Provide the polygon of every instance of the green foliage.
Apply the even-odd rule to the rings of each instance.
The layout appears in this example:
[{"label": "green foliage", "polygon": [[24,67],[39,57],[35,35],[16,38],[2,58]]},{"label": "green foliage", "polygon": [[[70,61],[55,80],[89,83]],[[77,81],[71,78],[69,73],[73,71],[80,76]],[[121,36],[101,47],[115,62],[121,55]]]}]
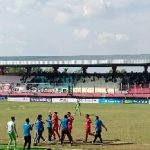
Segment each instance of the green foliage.
[{"label": "green foliage", "polygon": [[68,72],[68,68],[63,68],[65,69],[61,72],[66,73]]},{"label": "green foliage", "polygon": [[[111,69],[110,68],[109,73],[113,73],[113,70]],[[116,73],[120,73],[120,70],[116,70]]]},{"label": "green foliage", "polygon": [[43,69],[40,67],[33,67],[32,70],[32,72],[39,73],[43,72]]},{"label": "green foliage", "polygon": [[53,73],[53,71],[54,71],[52,67],[45,67],[43,70],[48,73]]},{"label": "green foliage", "polygon": [[79,69],[74,71],[74,73],[75,73],[79,74],[83,72],[82,69],[82,68]]},{"label": "green foliage", "polygon": [[119,72],[123,73],[127,73],[128,72],[124,69],[120,69],[122,70]]},{"label": "green foliage", "polygon": [[26,68],[22,67],[6,67],[5,72],[7,73],[18,74],[22,74],[26,72]]}]

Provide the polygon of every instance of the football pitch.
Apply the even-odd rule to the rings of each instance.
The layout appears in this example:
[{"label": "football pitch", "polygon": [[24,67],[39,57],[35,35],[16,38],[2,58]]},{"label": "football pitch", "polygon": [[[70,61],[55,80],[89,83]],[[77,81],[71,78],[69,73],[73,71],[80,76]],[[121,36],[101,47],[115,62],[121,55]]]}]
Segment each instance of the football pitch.
[{"label": "football pitch", "polygon": [[[81,150],[84,149],[91,149],[114,150],[150,150],[150,105],[138,105],[133,104],[111,105],[89,104],[81,104],[81,110],[82,114],[80,117],[77,113],[73,125],[72,137],[73,135],[74,142],[73,146],[70,146],[66,137],[65,143],[62,148],[58,142],[59,141],[55,141],[51,144],[45,143],[41,141],[41,145],[37,147],[32,147],[32,149],[44,149],[48,148],[61,150],[62,149],[66,150],[67,149]],[[48,112],[50,111],[52,112],[57,111],[60,119],[69,111],[74,114],[75,107],[75,103],[49,103],[35,102],[31,103],[9,102],[0,102],[0,150],[5,150],[8,140],[7,134],[6,127],[7,122],[9,121],[11,116],[16,116],[16,121],[17,129],[19,136],[17,140],[18,148],[21,150],[23,144],[22,125],[24,122],[25,118],[29,117],[31,123],[34,123],[38,114],[42,114],[44,122],[47,118]],[[108,129],[108,131],[103,130],[102,137],[104,141],[103,145],[99,144],[99,142],[93,145],[91,143],[94,137],[90,136],[87,143],[83,143],[84,137],[84,117],[86,113],[90,114],[94,126],[95,115],[99,116]],[[45,123],[44,137],[47,139],[47,129]],[[34,137],[34,131],[32,131],[32,137]],[[92,128],[94,132],[94,127],[92,127]]]}]

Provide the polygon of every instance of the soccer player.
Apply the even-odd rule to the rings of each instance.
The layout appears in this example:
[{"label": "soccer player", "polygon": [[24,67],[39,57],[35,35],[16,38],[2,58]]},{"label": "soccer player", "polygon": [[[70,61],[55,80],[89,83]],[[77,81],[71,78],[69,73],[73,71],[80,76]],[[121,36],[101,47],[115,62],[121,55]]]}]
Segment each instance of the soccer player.
[{"label": "soccer player", "polygon": [[60,135],[58,129],[59,129],[59,125],[58,121],[60,120],[57,114],[59,113],[55,112],[54,113],[52,117],[52,121],[53,125],[52,130],[54,138],[55,139],[56,139],[55,134],[56,133],[60,141]]},{"label": "soccer player", "polygon": [[50,142],[51,141],[52,133],[52,113],[50,111],[47,119],[46,121],[47,121],[48,137],[48,141]]},{"label": "soccer player", "polygon": [[31,135],[30,131],[32,130],[34,124],[31,125],[29,122],[30,122],[28,117],[25,121],[24,125],[23,123],[23,128],[24,142],[25,140],[23,150],[25,150],[26,145],[28,144],[28,150],[30,150],[31,144]]},{"label": "soccer player", "polygon": [[38,116],[37,118],[34,125],[35,125],[35,131],[34,144],[32,145],[36,146],[38,142],[37,140],[38,138]]},{"label": "soccer player", "polygon": [[94,135],[92,132],[91,134],[91,124],[92,122],[88,113],[87,115],[86,113],[85,118],[85,142],[87,142],[88,136],[89,135],[95,136]]},{"label": "soccer player", "polygon": [[70,112],[67,113],[68,123],[68,130],[70,133],[71,135],[72,127],[72,126],[74,118],[71,114]]},{"label": "soccer player", "polygon": [[42,120],[42,115],[38,115],[37,121],[38,119],[37,124],[37,134],[38,132],[37,143],[41,142],[40,141],[40,137],[45,143],[46,141],[42,135],[44,130],[44,122]]},{"label": "soccer player", "polygon": [[9,138],[9,140],[7,148],[9,150],[10,146],[13,140],[14,144],[14,150],[16,150],[16,137],[18,137],[17,130],[16,129],[15,118],[13,115],[11,118],[11,122],[10,120],[7,124],[7,130]]},{"label": "soccer player", "polygon": [[80,108],[81,104],[80,103],[78,99],[75,107],[75,116],[78,111],[81,117],[81,113]]},{"label": "soccer player", "polygon": [[63,143],[65,133],[67,135],[71,145],[72,145],[72,137],[68,129],[68,124],[69,120],[67,116],[68,115],[64,115],[64,117],[61,121],[60,125],[61,129],[61,146]]},{"label": "soccer player", "polygon": [[106,132],[107,130],[107,129],[105,125],[103,123],[99,118],[100,117],[96,116],[95,123],[95,133],[96,131],[95,137],[93,141],[93,143],[95,143],[97,139],[98,136],[99,138],[101,143],[103,143],[101,135],[102,129],[102,127],[105,128]]}]

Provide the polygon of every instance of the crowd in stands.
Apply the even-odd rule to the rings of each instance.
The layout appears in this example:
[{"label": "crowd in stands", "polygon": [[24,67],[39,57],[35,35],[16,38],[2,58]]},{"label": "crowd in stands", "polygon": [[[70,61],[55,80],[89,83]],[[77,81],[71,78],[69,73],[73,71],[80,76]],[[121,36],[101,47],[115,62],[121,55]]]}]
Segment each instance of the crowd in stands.
[{"label": "crowd in stands", "polygon": [[136,84],[137,85],[144,87],[149,85],[150,81],[150,74],[145,72],[141,73],[137,73],[131,72],[132,73],[127,73],[123,74],[121,78],[122,78],[122,84],[125,85],[129,84],[133,86]]},{"label": "crowd in stands", "polygon": [[91,91],[91,92],[108,93],[111,91],[113,93],[121,91],[125,91],[129,92],[134,90],[131,89],[140,88],[147,88],[149,89],[150,78],[150,74],[147,72],[139,73],[135,72],[127,73],[126,72],[122,73],[85,73],[87,74],[79,73],[68,73],[64,72],[60,73],[60,72],[55,73],[51,72],[50,73],[42,71],[44,72],[34,73],[30,75],[24,74],[22,76],[18,76],[0,75],[0,91],[3,92],[3,91],[12,92],[28,91],[35,92],[48,92],[52,93],[59,92],[61,93],[73,91],[82,92],[84,93],[86,91],[87,93]]}]

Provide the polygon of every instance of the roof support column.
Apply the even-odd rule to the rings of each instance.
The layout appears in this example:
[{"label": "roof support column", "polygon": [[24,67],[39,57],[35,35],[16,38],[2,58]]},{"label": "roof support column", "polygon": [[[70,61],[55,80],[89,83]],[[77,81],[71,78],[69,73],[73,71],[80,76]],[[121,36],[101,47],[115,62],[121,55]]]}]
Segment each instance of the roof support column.
[{"label": "roof support column", "polygon": [[58,71],[59,67],[57,66],[53,66],[54,73],[58,73]]},{"label": "roof support column", "polygon": [[83,74],[87,74],[87,71],[88,67],[86,66],[82,66],[82,70]]},{"label": "roof support column", "polygon": [[0,74],[3,75],[5,74],[5,68],[6,67],[2,66],[0,68]]},{"label": "roof support column", "polygon": [[112,73],[115,74],[117,69],[117,67],[118,66],[114,65],[112,67]]},{"label": "roof support column", "polygon": [[27,66],[26,69],[27,76],[31,77],[29,76],[31,76],[31,72],[32,68],[31,66]]},{"label": "roof support column", "polygon": [[114,65],[112,67],[112,80],[114,81],[116,74],[117,67],[118,66]]},{"label": "roof support column", "polygon": [[144,65],[144,73],[148,73],[148,65]]}]

